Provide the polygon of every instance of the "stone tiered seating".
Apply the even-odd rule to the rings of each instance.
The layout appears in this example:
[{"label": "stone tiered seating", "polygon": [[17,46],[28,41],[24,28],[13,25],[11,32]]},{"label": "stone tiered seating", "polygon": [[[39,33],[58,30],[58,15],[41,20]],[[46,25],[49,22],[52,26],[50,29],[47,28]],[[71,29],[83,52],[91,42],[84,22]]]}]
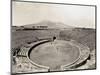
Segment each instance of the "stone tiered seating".
[{"label": "stone tiered seating", "polygon": [[21,48],[18,54],[20,56],[27,56],[28,49],[23,47],[24,48]]}]

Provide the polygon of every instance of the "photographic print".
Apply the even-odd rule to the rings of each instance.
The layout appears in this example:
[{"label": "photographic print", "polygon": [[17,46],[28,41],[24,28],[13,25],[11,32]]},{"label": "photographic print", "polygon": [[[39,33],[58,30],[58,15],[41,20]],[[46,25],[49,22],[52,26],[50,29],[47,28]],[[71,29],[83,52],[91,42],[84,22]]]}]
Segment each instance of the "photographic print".
[{"label": "photographic print", "polygon": [[88,5],[74,4],[45,2],[28,1],[12,0],[12,4],[11,8],[12,8],[11,12],[12,16],[11,35],[11,70],[13,74],[24,74],[33,73],[52,72],[56,72],[80,70],[91,70],[96,69],[96,6],[94,5]]}]

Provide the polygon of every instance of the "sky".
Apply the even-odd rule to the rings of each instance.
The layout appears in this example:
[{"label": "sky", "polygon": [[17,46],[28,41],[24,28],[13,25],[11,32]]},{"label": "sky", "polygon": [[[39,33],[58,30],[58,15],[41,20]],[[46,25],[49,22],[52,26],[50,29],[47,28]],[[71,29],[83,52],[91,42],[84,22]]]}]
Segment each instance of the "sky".
[{"label": "sky", "polygon": [[44,21],[60,22],[65,24],[66,25],[77,27],[93,28],[95,28],[95,7],[93,6],[84,6],[74,5],[70,5],[54,4],[39,3],[25,2],[20,2],[16,1],[18,2],[13,1],[12,6],[12,25],[15,26],[20,26],[29,24],[33,24],[38,23]]}]

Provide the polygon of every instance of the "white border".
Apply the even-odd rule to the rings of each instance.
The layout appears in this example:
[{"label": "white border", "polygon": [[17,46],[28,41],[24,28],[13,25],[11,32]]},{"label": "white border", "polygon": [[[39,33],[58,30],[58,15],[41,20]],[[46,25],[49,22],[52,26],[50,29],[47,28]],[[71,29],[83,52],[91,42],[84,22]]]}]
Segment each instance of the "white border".
[{"label": "white border", "polygon": [[[10,0],[0,0],[0,75],[10,75]],[[100,43],[100,38],[99,40],[100,36],[100,28],[99,30],[100,26],[100,0],[32,0],[35,1],[40,1],[53,2],[62,3],[66,3],[81,4],[96,5],[97,5],[97,14],[98,12],[97,17],[97,26],[98,24],[97,31],[97,36],[98,34],[97,39],[98,37],[97,42],[97,58],[98,56],[97,61],[97,70],[93,70],[81,71],[75,71],[61,72],[45,73],[40,73],[40,75],[67,75],[65,74],[72,75],[99,75],[100,73],[100,45],[99,47]],[[26,74],[29,75],[31,74]]]}]

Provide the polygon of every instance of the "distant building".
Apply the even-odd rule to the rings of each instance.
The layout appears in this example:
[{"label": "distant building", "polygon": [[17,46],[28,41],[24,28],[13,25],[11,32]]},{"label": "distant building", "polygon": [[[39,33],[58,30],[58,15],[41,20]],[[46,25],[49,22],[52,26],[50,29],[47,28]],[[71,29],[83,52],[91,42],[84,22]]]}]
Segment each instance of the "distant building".
[{"label": "distant building", "polygon": [[49,27],[47,26],[32,26],[33,29],[47,29]]}]

